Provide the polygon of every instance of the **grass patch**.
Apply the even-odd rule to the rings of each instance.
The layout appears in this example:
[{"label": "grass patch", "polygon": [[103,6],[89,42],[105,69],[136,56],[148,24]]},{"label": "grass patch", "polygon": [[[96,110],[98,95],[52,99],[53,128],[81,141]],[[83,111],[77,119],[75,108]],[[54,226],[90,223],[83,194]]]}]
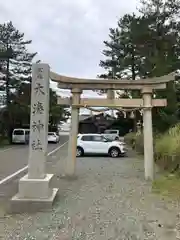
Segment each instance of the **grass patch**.
[{"label": "grass patch", "polygon": [[135,153],[135,157],[140,160],[144,160],[144,155],[140,153],[136,152]]},{"label": "grass patch", "polygon": [[175,174],[167,174],[165,175],[158,178],[160,179],[155,180],[152,185],[152,188],[153,192],[158,193],[164,196],[164,197],[168,197],[172,199],[176,199],[180,200],[180,176],[179,176]]}]

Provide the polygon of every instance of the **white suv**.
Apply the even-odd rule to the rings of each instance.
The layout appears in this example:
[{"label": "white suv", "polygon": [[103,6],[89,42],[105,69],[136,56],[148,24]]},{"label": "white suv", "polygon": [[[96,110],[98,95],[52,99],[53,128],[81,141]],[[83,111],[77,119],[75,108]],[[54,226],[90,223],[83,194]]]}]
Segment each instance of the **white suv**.
[{"label": "white suv", "polygon": [[125,155],[126,152],[125,145],[123,142],[117,141],[112,141],[108,139],[106,139],[103,135],[99,134],[79,134],[77,140],[77,151],[76,156],[79,157],[84,155],[85,154],[107,154],[112,157],[114,158]]}]

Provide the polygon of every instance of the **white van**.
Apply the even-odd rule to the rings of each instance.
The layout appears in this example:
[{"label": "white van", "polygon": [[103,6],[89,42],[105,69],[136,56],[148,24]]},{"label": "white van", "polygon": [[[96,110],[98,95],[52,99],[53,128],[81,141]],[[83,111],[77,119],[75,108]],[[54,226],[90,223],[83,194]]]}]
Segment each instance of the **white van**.
[{"label": "white van", "polygon": [[28,129],[24,129],[18,128],[20,129],[14,129],[12,135],[12,143],[21,143],[28,144],[29,142],[30,130]]}]

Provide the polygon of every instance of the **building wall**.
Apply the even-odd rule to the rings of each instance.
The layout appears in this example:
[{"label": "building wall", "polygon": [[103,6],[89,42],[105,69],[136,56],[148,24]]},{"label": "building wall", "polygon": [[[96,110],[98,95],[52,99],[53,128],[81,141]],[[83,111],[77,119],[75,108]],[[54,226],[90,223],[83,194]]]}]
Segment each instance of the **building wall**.
[{"label": "building wall", "polygon": [[112,125],[114,119],[113,119],[109,116],[105,116],[105,115],[101,113],[102,114],[94,115],[92,116],[81,120],[80,118],[79,127],[79,133],[103,133],[105,129],[111,125]]},{"label": "building wall", "polygon": [[80,124],[79,122],[79,133],[97,133],[98,131],[97,127],[92,123],[85,123],[81,122]]}]

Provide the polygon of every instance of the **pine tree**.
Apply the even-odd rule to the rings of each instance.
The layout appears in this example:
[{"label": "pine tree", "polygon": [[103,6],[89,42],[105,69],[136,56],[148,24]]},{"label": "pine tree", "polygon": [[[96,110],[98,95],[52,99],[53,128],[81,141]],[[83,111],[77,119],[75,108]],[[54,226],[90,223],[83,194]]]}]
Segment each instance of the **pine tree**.
[{"label": "pine tree", "polygon": [[[130,15],[131,14],[126,14],[119,20],[117,28],[111,29],[109,34],[110,40],[108,41],[104,41],[105,47],[106,48],[103,52],[104,56],[108,59],[100,62],[100,66],[108,70],[107,78],[108,77],[114,74],[115,78],[124,78],[134,80],[142,74],[143,59],[139,50],[141,49],[141,44],[140,40],[142,35],[141,30],[144,23],[144,18],[138,17],[134,14]],[[140,93],[139,91],[130,91],[126,90],[118,96],[123,97],[129,98],[129,96],[135,97],[139,97]],[[134,131],[136,127],[136,119],[134,119]]]},{"label": "pine tree", "polygon": [[12,49],[12,56],[1,59],[1,71],[6,77],[5,76],[5,80],[6,102],[7,117],[6,126],[7,130],[10,136],[11,130],[11,114],[10,110],[13,94],[17,92],[23,82],[30,82],[31,80],[31,63],[33,59],[36,55],[38,53],[29,53],[27,49],[27,46],[33,41],[29,40],[28,41],[24,40],[24,33],[19,32],[13,25],[11,21],[10,22],[2,24],[0,24],[0,41],[1,45],[7,52]]},{"label": "pine tree", "polygon": [[49,121],[52,127],[53,126],[57,126],[57,123],[58,125],[60,121],[64,121],[68,119],[69,115],[70,115],[68,111],[62,106],[57,105],[57,97],[58,97],[56,93],[56,92],[51,89],[50,90],[50,102]]},{"label": "pine tree", "polygon": [[[140,14],[139,16],[126,14],[118,21],[118,27],[110,30],[110,40],[104,42],[106,48],[103,53],[106,59],[100,62],[100,66],[101,66],[108,71],[107,76],[111,74],[114,68],[116,78],[128,77],[129,79],[144,78],[158,76],[162,76],[179,69],[180,63],[180,37],[179,33],[180,29],[180,22],[178,17],[180,12],[180,0],[141,0],[141,5],[139,10]],[[177,123],[177,108],[180,108],[176,98],[180,99],[179,94],[180,91],[174,88],[173,84],[169,83],[165,91],[155,92],[157,98],[167,97],[168,101],[168,106],[163,109],[153,110],[154,126],[163,131],[173,124]],[[133,97],[139,97],[139,91],[132,91],[124,93],[124,97],[128,97],[129,93]]]},{"label": "pine tree", "polygon": [[179,56],[180,54],[180,49],[179,45],[180,41],[179,32],[180,23],[178,20],[178,15],[180,12],[180,0],[146,0],[148,1],[141,0],[141,7],[139,11],[141,12],[146,20],[146,30],[144,35],[143,33],[142,44],[142,51],[145,58],[147,74],[149,77],[165,75],[178,69],[180,62]]},{"label": "pine tree", "polygon": [[135,14],[129,15],[131,14],[126,14],[119,20],[117,28],[111,28],[109,36],[111,40],[107,41],[104,41],[105,47],[106,48],[103,52],[103,54],[107,59],[100,61],[100,66],[110,71],[112,68],[115,69],[115,73],[116,77],[121,78],[125,77],[130,79],[135,80],[137,76],[139,76],[141,72],[139,71],[141,67],[143,59],[141,57],[140,51],[141,44],[140,40],[142,35],[142,27],[144,23],[144,19],[140,17],[135,16]]},{"label": "pine tree", "polygon": [[[11,117],[12,128],[22,127],[24,126],[29,127],[30,122],[30,118],[31,98],[31,84],[29,83],[22,83],[21,85],[16,92],[17,93],[12,96],[12,102],[9,107],[12,116]],[[57,95],[55,91],[53,91],[50,87],[50,91],[49,112],[49,121],[51,126],[57,126],[57,125],[60,121],[64,121],[68,117],[68,113],[65,109],[64,107],[60,106],[57,105]],[[3,115],[5,119],[4,118],[5,122],[7,117],[6,111],[4,115]]]},{"label": "pine tree", "polygon": [[[152,77],[165,75],[178,69],[180,65],[180,57],[179,59],[180,51],[180,38],[179,33],[180,27],[180,23],[178,19],[178,16],[180,12],[180,0],[146,0],[148,1],[141,0],[141,6],[140,11],[143,15],[146,20],[147,24],[145,34],[143,38],[143,47],[142,51],[144,56],[144,61],[145,63],[147,76]],[[166,129],[177,122],[177,110],[178,106],[177,101],[176,91],[173,84],[169,83],[166,90],[161,92],[156,92],[156,97],[167,97],[168,103],[167,107],[163,109],[159,109],[158,111],[153,111],[153,122],[155,127],[162,131],[166,130]]]},{"label": "pine tree", "polygon": [[[27,49],[27,46],[33,41],[29,40],[28,41],[24,40],[24,33],[20,33],[13,25],[11,21],[7,23],[3,24],[0,25],[0,41],[1,43],[4,47],[6,49],[12,48],[13,55],[12,58],[9,63],[9,69],[6,69],[6,66],[4,66],[4,72],[8,72],[6,71],[9,70],[9,88],[17,88],[21,83],[25,81],[30,82],[31,80],[31,64],[33,59],[36,55],[38,53],[29,53]],[[2,61],[2,65],[6,65],[7,60],[3,62]]]}]

